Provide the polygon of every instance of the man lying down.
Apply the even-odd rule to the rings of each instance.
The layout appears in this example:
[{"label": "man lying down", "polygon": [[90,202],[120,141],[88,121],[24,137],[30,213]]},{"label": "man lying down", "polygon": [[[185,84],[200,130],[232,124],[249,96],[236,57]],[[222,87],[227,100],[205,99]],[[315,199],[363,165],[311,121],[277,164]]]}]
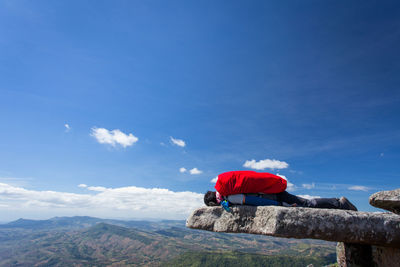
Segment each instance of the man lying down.
[{"label": "man lying down", "polygon": [[215,186],[216,191],[208,191],[204,197],[204,201],[207,206],[215,206],[222,205],[225,209],[229,211],[229,205],[242,205],[263,206],[274,205],[278,206],[299,207],[317,208],[336,209],[340,209],[357,211],[357,209],[346,197],[336,198],[319,198],[307,199],[293,195],[285,191],[287,184],[286,180],[276,175],[268,173],[262,173],[251,171],[232,171],[223,173],[219,175]]}]

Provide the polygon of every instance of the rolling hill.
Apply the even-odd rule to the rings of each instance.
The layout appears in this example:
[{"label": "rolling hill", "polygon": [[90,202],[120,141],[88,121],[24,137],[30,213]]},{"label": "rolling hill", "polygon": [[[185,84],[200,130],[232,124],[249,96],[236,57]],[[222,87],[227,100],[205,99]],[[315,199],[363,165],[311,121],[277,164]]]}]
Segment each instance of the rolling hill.
[{"label": "rolling hill", "polygon": [[246,254],[251,267],[261,263],[266,264],[266,260],[283,261],[279,256],[285,256],[285,259],[292,259],[297,262],[322,263],[327,264],[335,261],[335,243],[314,240],[305,240],[285,239],[254,235],[218,233],[194,230],[186,228],[184,221],[131,221],[109,220],[87,217],[59,217],[40,221],[22,219],[0,226],[0,266],[105,266],[109,265],[122,266],[184,266],[178,264],[190,264],[185,266],[199,266],[197,260],[191,262],[187,259],[203,259],[203,264],[214,262],[220,258],[223,262]]}]

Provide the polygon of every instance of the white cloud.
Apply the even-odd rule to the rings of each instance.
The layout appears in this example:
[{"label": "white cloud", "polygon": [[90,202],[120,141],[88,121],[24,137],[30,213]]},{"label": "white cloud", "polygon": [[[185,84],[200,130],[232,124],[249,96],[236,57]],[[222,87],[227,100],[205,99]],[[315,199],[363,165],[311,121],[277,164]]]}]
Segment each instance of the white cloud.
[{"label": "white cloud", "polygon": [[176,139],[171,136],[170,139],[171,142],[176,145],[181,147],[185,147],[186,145],[185,141],[184,141],[180,139]]},{"label": "white cloud", "polygon": [[214,178],[209,182],[213,183],[216,183],[218,179],[218,176]]},{"label": "white cloud", "polygon": [[113,146],[115,146],[118,144],[124,147],[130,146],[137,142],[138,138],[131,133],[127,134],[124,133],[117,129],[110,131],[104,128],[99,128],[93,127],[95,128],[92,128],[91,136],[93,136],[99,143],[104,144],[109,144]]},{"label": "white cloud", "polygon": [[258,161],[257,161],[254,159],[250,160],[247,160],[244,164],[243,166],[249,168],[251,168],[257,170],[263,170],[267,168],[274,170],[275,169],[283,169],[288,168],[289,164],[283,161],[281,161],[273,159],[266,159]]},{"label": "white cloud", "polygon": [[64,131],[69,132],[71,128],[69,124],[65,123],[67,124],[64,124],[64,127],[67,129]]},{"label": "white cloud", "polygon": [[287,186],[286,191],[295,191],[297,189],[295,185],[293,183],[289,182],[287,178],[285,178],[287,177],[278,173],[276,175],[280,177],[281,177],[287,181]]},{"label": "white cloud", "polygon": [[[0,183],[0,220],[9,220],[29,216],[37,218],[45,218],[42,216],[66,216],[81,215],[94,216],[106,218],[147,218],[170,219],[185,219],[195,209],[203,205],[203,195],[189,191],[183,192],[176,192],[160,188],[145,188],[132,186],[116,188],[107,188],[100,186],[87,186],[88,192],[83,194],[52,191],[43,191],[31,190],[2,183]],[[6,216],[16,216],[14,218]]]},{"label": "white cloud", "polygon": [[89,187],[85,184],[79,184],[78,187],[82,188],[86,188]]},{"label": "white cloud", "polygon": [[302,184],[302,187],[306,189],[311,189],[315,188],[315,183],[310,183],[312,184]]},{"label": "white cloud", "polygon": [[195,175],[200,174],[203,172],[197,168],[193,168],[189,170],[185,169],[187,168],[182,167],[178,170],[182,173],[184,173],[188,171],[191,175]]},{"label": "white cloud", "polygon": [[352,186],[348,187],[349,190],[362,191],[369,191],[369,188],[365,186],[361,186],[357,185],[356,186]]},{"label": "white cloud", "polygon": [[196,168],[191,168],[193,169],[189,170],[189,173],[193,175],[201,174],[202,172],[202,171]]},{"label": "white cloud", "polygon": [[309,195],[305,194],[307,195],[297,195],[297,196],[308,199],[321,198],[320,196],[313,196]]}]

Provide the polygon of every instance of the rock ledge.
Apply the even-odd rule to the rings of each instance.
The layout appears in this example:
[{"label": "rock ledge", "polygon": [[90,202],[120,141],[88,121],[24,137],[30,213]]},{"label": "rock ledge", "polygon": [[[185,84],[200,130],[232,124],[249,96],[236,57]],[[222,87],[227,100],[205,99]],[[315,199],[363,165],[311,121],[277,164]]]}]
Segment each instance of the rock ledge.
[{"label": "rock ledge", "polygon": [[278,237],[295,238],[308,238],[342,242],[374,245],[400,248],[400,216],[392,213],[362,212],[343,210],[302,208],[289,208],[273,206],[236,206],[232,208],[232,212],[226,212],[222,207],[203,207],[195,210],[186,222],[186,226],[190,228],[219,232],[243,233],[269,235]]}]

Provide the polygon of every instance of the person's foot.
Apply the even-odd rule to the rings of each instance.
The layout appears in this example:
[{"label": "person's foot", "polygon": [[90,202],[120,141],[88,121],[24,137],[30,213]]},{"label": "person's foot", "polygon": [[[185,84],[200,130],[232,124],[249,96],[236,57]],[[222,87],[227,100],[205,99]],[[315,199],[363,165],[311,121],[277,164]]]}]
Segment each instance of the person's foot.
[{"label": "person's foot", "polygon": [[339,200],[339,202],[341,206],[342,209],[357,211],[357,208],[345,197],[341,197]]}]

